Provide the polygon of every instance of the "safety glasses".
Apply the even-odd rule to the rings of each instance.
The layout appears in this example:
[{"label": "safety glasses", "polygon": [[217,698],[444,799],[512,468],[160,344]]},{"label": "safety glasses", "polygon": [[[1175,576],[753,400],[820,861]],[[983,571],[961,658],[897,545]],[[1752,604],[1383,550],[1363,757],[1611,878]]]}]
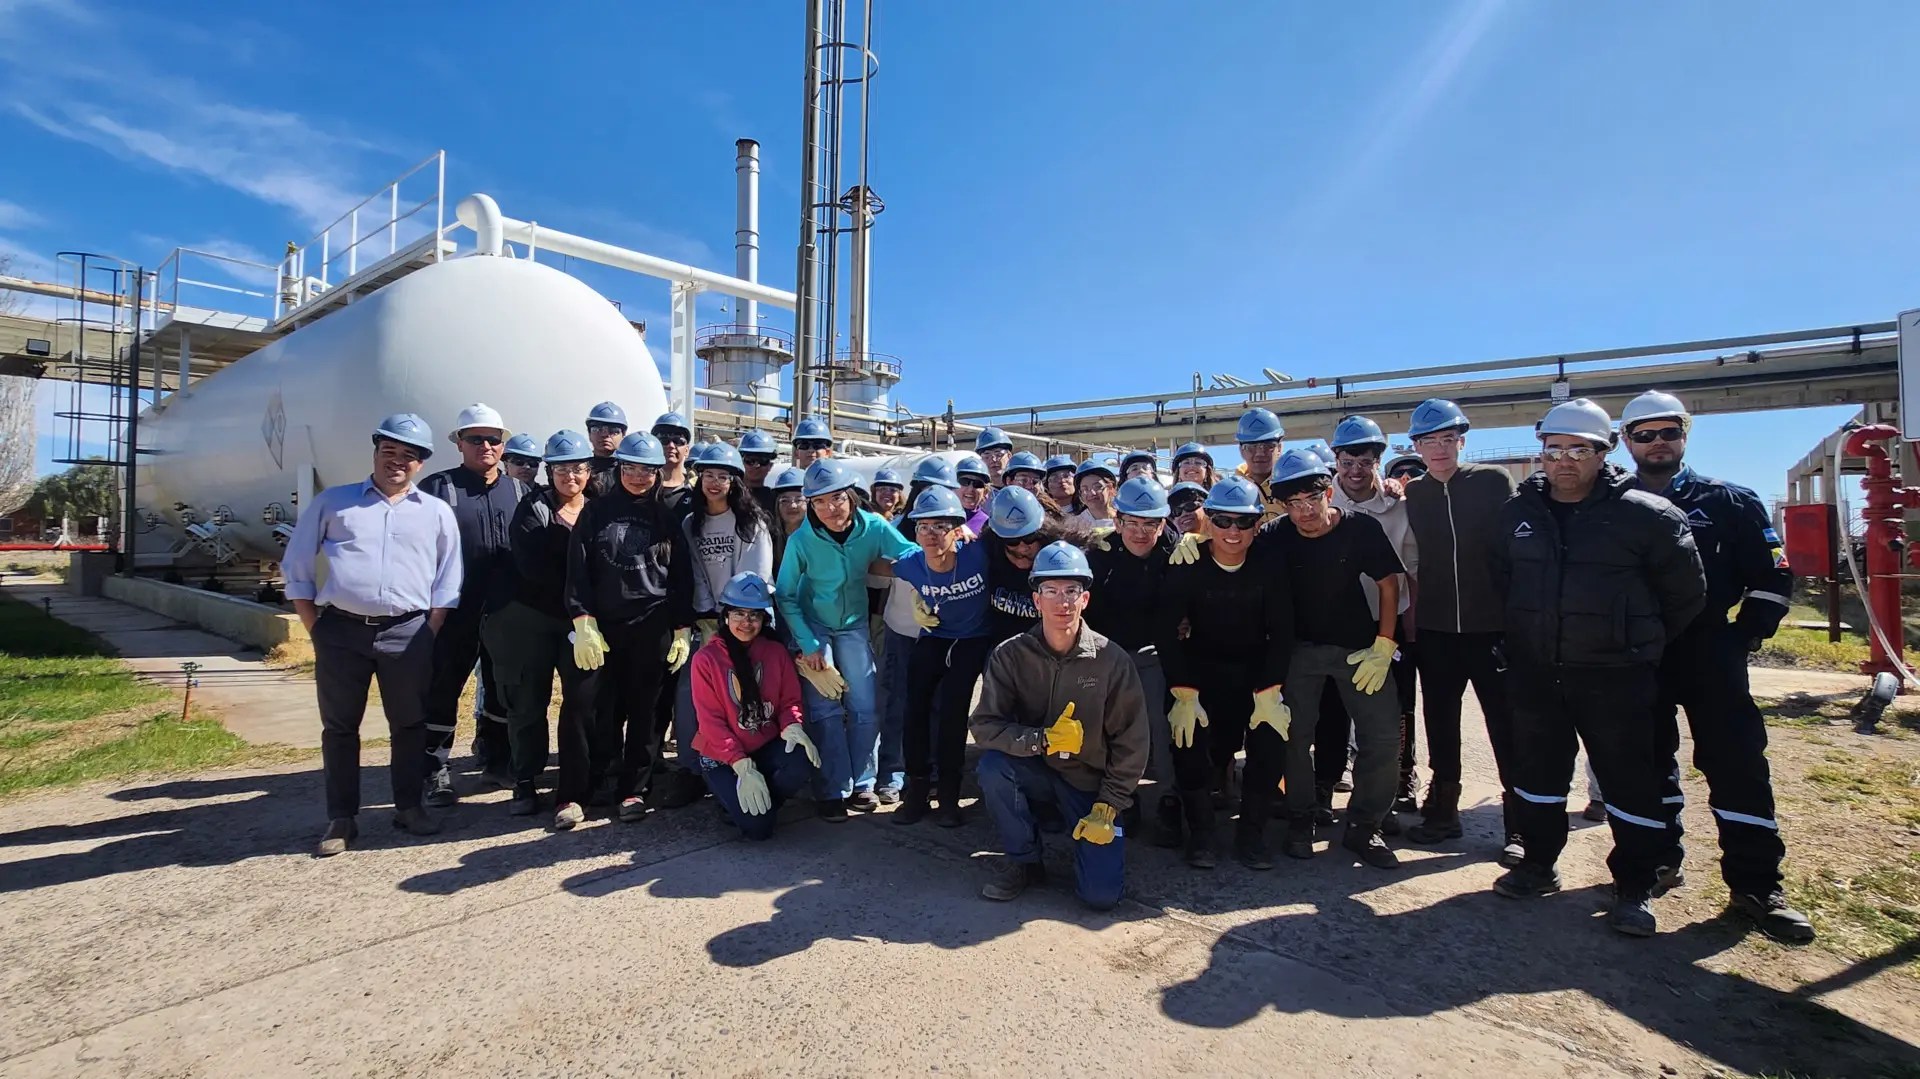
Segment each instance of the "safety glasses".
[{"label": "safety glasses", "polygon": [[1047,584],[1040,587],[1037,591],[1038,597],[1045,601],[1056,603],[1071,603],[1086,594],[1086,589],[1078,584]]},{"label": "safety glasses", "polygon": [[593,436],[600,437],[623,435],[627,428],[621,425],[595,423],[588,425],[588,433]]},{"label": "safety glasses", "polygon": [[1598,452],[1593,446],[1573,446],[1571,447],[1543,447],[1541,454],[1542,458],[1551,462],[1559,462],[1563,461],[1582,462],[1593,458]]},{"label": "safety glasses", "polygon": [[547,466],[549,474],[554,476],[565,475],[571,476],[584,475],[591,472],[591,465],[584,461],[574,463],[552,464]]},{"label": "safety glasses", "polygon": [[1644,445],[1651,444],[1657,441],[1670,442],[1677,442],[1684,439],[1686,433],[1679,427],[1668,427],[1652,430],[1638,429],[1629,433],[1628,438],[1634,443]]},{"label": "safety glasses", "polygon": [[1220,529],[1242,531],[1252,531],[1259,525],[1260,519],[1259,515],[1247,514],[1209,514],[1208,520],[1213,527]]},{"label": "safety glasses", "polygon": [[932,519],[925,519],[913,522],[916,532],[931,537],[940,537],[952,532],[959,526],[951,521]]}]

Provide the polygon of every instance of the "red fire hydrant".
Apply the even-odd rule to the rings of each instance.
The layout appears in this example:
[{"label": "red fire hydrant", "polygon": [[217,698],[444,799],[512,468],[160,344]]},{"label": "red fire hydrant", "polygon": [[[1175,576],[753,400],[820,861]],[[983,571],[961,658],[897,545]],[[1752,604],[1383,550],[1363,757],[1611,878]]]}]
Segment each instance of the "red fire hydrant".
[{"label": "red fire hydrant", "polygon": [[1842,448],[1845,454],[1866,459],[1868,476],[1863,480],[1867,590],[1866,603],[1874,622],[1886,637],[1885,643],[1869,629],[1870,659],[1861,666],[1863,674],[1897,673],[1894,663],[1903,656],[1904,636],[1901,603],[1902,550],[1905,546],[1902,511],[1920,505],[1920,488],[1896,486],[1891,458],[1886,444],[1900,436],[1896,427],[1878,424],[1857,428],[1849,433]]}]

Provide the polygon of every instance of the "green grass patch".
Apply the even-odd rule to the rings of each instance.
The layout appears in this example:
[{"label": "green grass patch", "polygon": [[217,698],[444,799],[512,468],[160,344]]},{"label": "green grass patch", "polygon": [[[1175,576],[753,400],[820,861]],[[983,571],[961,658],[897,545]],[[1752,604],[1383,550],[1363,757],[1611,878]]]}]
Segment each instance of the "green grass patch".
[{"label": "green grass patch", "polygon": [[176,714],[161,713],[146,720],[121,737],[80,748],[68,754],[29,761],[18,767],[0,766],[0,795],[142,773],[194,771],[233,763],[248,755],[248,745],[212,719],[181,722]]},{"label": "green grass patch", "polygon": [[1785,626],[1766,642],[1756,657],[1755,662],[1763,665],[1839,671],[1857,673],[1859,665],[1869,657],[1870,649],[1863,638],[1855,634],[1845,634],[1840,642],[1829,642],[1826,631]]},{"label": "green grass patch", "polygon": [[1804,779],[1824,802],[1864,803],[1884,813],[1889,820],[1905,825],[1920,824],[1920,775],[1912,761],[1879,756],[1863,757],[1837,750],[1830,750],[1824,754],[1824,762],[1809,769]]},{"label": "green grass patch", "polygon": [[[1907,944],[1920,936],[1920,852],[1910,852],[1896,859],[1876,865],[1849,877],[1825,867],[1803,878],[1793,890],[1815,923],[1825,943],[1860,957],[1872,957]],[[1920,959],[1903,964],[1909,974],[1920,974]]]}]

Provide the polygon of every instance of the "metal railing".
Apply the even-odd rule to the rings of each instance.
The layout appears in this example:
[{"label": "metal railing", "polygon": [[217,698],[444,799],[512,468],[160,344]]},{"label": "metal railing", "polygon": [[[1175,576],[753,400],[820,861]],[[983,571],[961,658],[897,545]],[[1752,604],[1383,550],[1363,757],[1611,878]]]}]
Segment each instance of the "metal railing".
[{"label": "metal railing", "polygon": [[901,378],[901,359],[896,355],[873,352],[858,354],[848,351],[842,351],[834,354],[825,367],[838,371],[847,371],[859,374],[878,374],[897,380]]},{"label": "metal railing", "polygon": [[[271,319],[276,313],[277,280],[275,266],[246,259],[178,246],[154,272],[156,279],[153,301],[150,307],[151,323],[157,325],[163,312],[170,315],[184,306]],[[219,295],[205,297],[206,302],[195,302],[202,298],[200,290]],[[227,276],[229,281],[207,280],[218,276]]]},{"label": "metal railing", "polygon": [[[290,249],[280,263],[273,315],[276,322],[359,276],[363,269],[378,265],[425,237],[433,237],[433,261],[440,260],[439,240],[448,231],[445,209],[445,150],[428,156],[361,201],[302,245]],[[371,224],[363,230],[363,214]],[[430,210],[432,219],[430,227],[425,220]],[[431,193],[421,194],[431,182]],[[403,200],[403,185],[409,190]]]},{"label": "metal railing", "polygon": [[725,338],[758,338],[762,347],[792,352],[794,343],[792,334],[786,330],[741,324],[712,324],[698,328],[696,332],[696,348],[705,348]]}]

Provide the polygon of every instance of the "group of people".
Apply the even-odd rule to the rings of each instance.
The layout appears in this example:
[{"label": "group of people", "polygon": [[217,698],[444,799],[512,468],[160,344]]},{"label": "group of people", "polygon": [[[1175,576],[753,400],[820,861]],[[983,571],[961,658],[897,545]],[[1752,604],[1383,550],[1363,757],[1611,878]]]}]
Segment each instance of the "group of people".
[{"label": "group of people", "polygon": [[[473,750],[485,778],[512,791],[510,813],[539,814],[552,684],[561,686],[552,827],[566,831],[602,805],[624,822],[711,796],[745,837],[769,838],[783,802],[806,797],[829,822],[890,805],[895,825],[965,823],[968,738],[977,746],[977,791],[1005,852],[982,894],[1008,901],[1042,878],[1042,833],[1071,830],[1076,894],[1098,909],[1120,900],[1129,830],[1176,849],[1197,870],[1217,865],[1216,818],[1233,815],[1231,857],[1251,870],[1272,869],[1274,823],[1284,856],[1314,858],[1321,831],[1339,825],[1338,847],[1371,868],[1401,864],[1388,839],[1433,846],[1462,838],[1461,713],[1467,686],[1478,696],[1502,790],[1499,895],[1528,899],[1558,892],[1574,760],[1585,745],[1593,795],[1585,814],[1612,827],[1613,929],[1638,937],[1655,932],[1652,901],[1683,882],[1678,712],[1686,711],[1717,826],[1731,905],[1779,940],[1811,940],[1812,925],[1786,901],[1762,719],[1746,687],[1746,657],[1779,626],[1793,579],[1764,506],[1752,491],[1698,475],[1683,463],[1692,420],[1676,397],[1651,390],[1613,419],[1585,398],[1552,406],[1536,426],[1540,469],[1518,485],[1504,467],[1465,459],[1469,419],[1452,401],[1426,400],[1410,414],[1411,453],[1390,459],[1387,435],[1364,415],[1343,418],[1327,446],[1287,449],[1279,416],[1250,407],[1237,425],[1240,465],[1223,471],[1197,442],[1173,451],[1168,486],[1155,453],[1038,457],[992,427],[956,462],[929,455],[908,476],[840,461],[824,423],[801,419],[786,468],[769,433],[698,444],[688,419],[671,411],[640,432],[611,401],[539,445],[478,404],[455,420],[459,465],[415,481],[436,446],[423,419],[400,413],[376,428],[371,476],[321,493],[299,518],[282,566],[288,594],[314,639],[330,823],[319,853],[341,854],[357,836],[359,727],[374,677],[392,730],[395,825],[425,835],[458,798],[448,764],[459,697],[477,669],[482,706]],[[1418,791],[1416,693],[1423,706],[1428,784]],[[1624,438],[1635,470],[1605,460]]]}]

